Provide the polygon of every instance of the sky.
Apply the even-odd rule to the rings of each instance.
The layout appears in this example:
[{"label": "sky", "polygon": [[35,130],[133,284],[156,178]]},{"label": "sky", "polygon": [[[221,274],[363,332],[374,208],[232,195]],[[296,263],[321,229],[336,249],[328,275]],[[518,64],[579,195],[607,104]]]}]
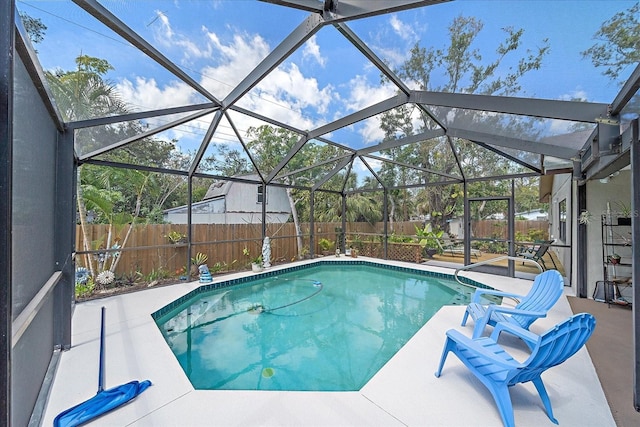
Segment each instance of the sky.
[{"label": "sky", "polygon": [[[524,44],[517,55],[507,58],[497,73],[502,74],[530,49],[536,49],[547,39],[551,49],[540,68],[521,79],[523,90],[518,96],[563,100],[578,98],[595,102],[612,102],[619,89],[619,83],[611,81],[580,54],[595,42],[593,35],[604,21],[634,5],[637,1],[617,0],[459,0],[427,7],[348,22],[348,26],[394,69],[409,57],[410,50],[416,43],[424,47],[443,48],[447,42],[447,28],[457,16],[476,17],[485,25],[474,45],[486,62],[496,57],[495,48],[504,35],[504,27],[524,28]],[[309,13],[262,2],[243,0],[134,1],[110,0],[100,2],[138,34],[147,40],[217,98],[222,99],[292,31],[304,21]],[[380,84],[380,73],[334,27],[328,26],[319,31],[238,103],[242,107],[304,130],[312,129],[393,96],[396,87]],[[105,59],[115,68],[106,76],[133,110],[144,110],[206,102],[205,98],[128,44],[70,1],[17,0],[17,9],[43,21],[47,28],[44,41],[36,46],[42,67],[47,70],[74,70],[74,57],[83,54]],[[354,149],[378,143],[383,136],[375,117],[365,122],[336,131],[329,137]],[[211,118],[204,117],[161,135],[166,138],[177,138],[180,149],[193,151],[202,139]],[[223,121],[212,143],[234,144],[237,139],[230,124]],[[232,112],[234,124],[243,137],[248,128],[264,123]],[[445,83],[445,77],[441,73],[431,79],[435,85]],[[567,124],[560,124],[555,131],[550,123],[550,132],[562,132]],[[168,120],[174,117],[163,117],[150,125]],[[633,71],[631,66],[622,77]]]}]

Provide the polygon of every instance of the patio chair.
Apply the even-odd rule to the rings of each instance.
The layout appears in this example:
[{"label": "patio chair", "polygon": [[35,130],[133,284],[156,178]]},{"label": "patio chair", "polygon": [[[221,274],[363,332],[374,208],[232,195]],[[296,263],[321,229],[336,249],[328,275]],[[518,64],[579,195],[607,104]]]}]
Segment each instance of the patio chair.
[{"label": "patio chair", "polygon": [[[448,353],[453,352],[462,362],[490,391],[498,407],[504,427],[514,427],[514,415],[508,387],[521,383],[532,381],[540,396],[550,420],[556,424],[559,422],[553,416],[550,399],[540,375],[550,368],[562,363],[583,347],[595,328],[596,319],[589,313],[581,313],[572,316],[539,336],[510,323],[499,323],[490,337],[472,339],[453,329],[446,332],[447,337],[439,365],[435,375],[439,378]],[[532,350],[530,356],[522,363],[518,362],[502,347],[497,342],[501,332],[508,332],[524,340]]]},{"label": "patio chair", "polygon": [[[457,254],[464,255],[464,245],[460,244],[461,243],[454,242],[448,234],[444,233],[441,238],[442,242],[438,241],[439,246],[443,253],[449,252],[453,256]],[[481,253],[479,250],[471,248],[471,255],[478,258]]]},{"label": "patio chair", "polygon": [[[557,270],[549,270],[537,275],[528,294],[524,296],[490,289],[477,288],[470,303],[467,307],[461,325],[465,326],[470,314],[475,323],[473,334],[473,338],[481,337],[486,325],[494,326],[499,322],[511,323],[528,330],[531,324],[539,318],[545,317],[548,311],[558,300],[563,293],[564,283],[562,276]],[[483,305],[482,300],[485,295],[514,298],[519,299],[519,303],[513,307],[493,304]]]},{"label": "patio chair", "polygon": [[[538,245],[534,245],[532,248],[528,248],[518,251],[517,255],[522,257],[526,259],[530,259],[539,263],[544,270],[547,270],[543,257],[547,254],[549,248],[554,241],[555,240],[549,240],[547,241],[541,241]],[[551,256],[551,260],[555,268],[557,269],[555,262]]]}]

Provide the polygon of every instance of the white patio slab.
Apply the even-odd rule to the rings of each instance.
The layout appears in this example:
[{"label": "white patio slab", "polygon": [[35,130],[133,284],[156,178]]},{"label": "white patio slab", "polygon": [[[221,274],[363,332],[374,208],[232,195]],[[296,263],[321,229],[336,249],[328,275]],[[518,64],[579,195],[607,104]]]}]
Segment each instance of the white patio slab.
[{"label": "white patio slab", "polygon": [[[471,375],[455,356],[450,354],[440,378],[434,376],[447,328],[457,328],[471,336],[472,321],[465,327],[459,327],[464,306],[445,306],[358,392],[195,391],[151,318],[151,313],[199,286],[197,281],[76,304],[73,318],[72,348],[62,354],[44,416],[44,425],[52,425],[54,417],[64,410],[93,396],[97,392],[100,321],[101,306],[106,306],[106,388],[135,380],[151,380],[153,385],[132,402],[92,422],[91,426],[304,426],[494,426],[501,425],[500,417],[492,398],[482,384]],[[587,350],[583,349],[563,364],[548,371],[543,375],[556,417],[562,426],[616,426]],[[517,426],[537,426],[552,425],[532,384],[514,386],[511,392]],[[532,282],[477,273],[464,273],[477,281],[507,291],[526,293]],[[545,319],[538,320],[531,328],[533,332],[541,332],[573,314],[564,296]],[[451,274],[453,270],[393,262],[389,263],[418,269],[422,268]],[[525,357],[524,347],[519,342],[506,340],[514,352]],[[252,273],[239,273],[215,279],[220,281]]]}]

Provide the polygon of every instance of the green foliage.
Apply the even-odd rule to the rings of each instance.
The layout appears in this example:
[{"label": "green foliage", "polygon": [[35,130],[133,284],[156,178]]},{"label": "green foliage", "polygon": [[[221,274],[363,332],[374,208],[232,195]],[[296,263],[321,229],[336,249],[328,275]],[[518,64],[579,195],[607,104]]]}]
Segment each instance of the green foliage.
[{"label": "green foliage", "polygon": [[185,234],[172,230],[166,235],[165,236],[169,241],[170,243],[175,244],[184,242],[187,236]]},{"label": "green foliage", "polygon": [[355,234],[352,238],[352,245],[355,249],[362,250],[363,246],[363,241],[360,235],[359,234]]},{"label": "green foliage", "polygon": [[622,201],[616,201],[614,204],[617,210],[617,215],[621,216],[622,217],[631,217],[632,211],[631,206]]},{"label": "green foliage", "polygon": [[75,297],[76,299],[80,298],[84,298],[90,296],[93,292],[95,288],[95,284],[93,278],[89,277],[84,283],[76,282],[75,285]]},{"label": "green foliage", "polygon": [[515,238],[516,242],[535,242],[540,241],[547,240],[547,231],[539,229],[534,229],[532,228],[527,230],[527,233],[523,233],[518,231],[515,234]]},{"label": "green foliage", "polygon": [[529,241],[536,241],[547,240],[548,235],[547,237],[548,232],[546,230],[536,229],[529,229],[528,231],[528,235]]},{"label": "green foliage", "polygon": [[328,251],[335,247],[335,242],[326,238],[323,238],[319,239],[318,244],[323,251]]},{"label": "green foliage", "polygon": [[145,276],[147,282],[153,282],[171,277],[171,275],[168,271],[161,267],[157,269],[154,269],[149,273]]},{"label": "green foliage", "polygon": [[485,241],[478,244],[478,249],[484,252],[495,254],[504,254],[508,253],[508,246],[506,242],[492,241]]},{"label": "green foliage", "polygon": [[143,274],[140,270],[135,270],[137,271],[131,271],[127,273],[123,273],[119,278],[119,281],[122,283],[131,285],[144,279],[144,275]]},{"label": "green foliage", "polygon": [[[508,96],[520,92],[519,79],[528,73],[539,68],[549,49],[548,41],[543,39],[536,49],[525,50],[522,45],[524,30],[508,27],[504,28],[504,40],[496,42],[495,53],[487,52],[487,43],[481,44],[479,36],[484,24],[476,18],[459,16],[449,25],[449,43],[442,47],[424,47],[417,44],[411,49],[410,57],[396,72],[403,80],[413,82],[419,90]],[[459,175],[460,171],[451,146],[454,142],[460,148],[456,156],[464,158],[464,173],[468,176],[493,176],[520,171],[514,163],[476,144],[447,136],[443,136],[387,150],[383,152],[398,162],[421,168],[425,172],[411,171],[396,164],[384,163],[378,174],[388,187],[413,184],[417,181],[428,183],[439,182],[446,178],[438,174]],[[448,230],[448,220],[462,211],[461,185],[446,186],[427,186],[421,190],[390,190],[388,194],[391,206],[390,215],[394,220],[406,220],[412,213],[430,214],[438,228]],[[385,133],[385,142],[430,131],[439,127],[430,116],[409,104],[382,114],[381,128]],[[509,128],[510,132],[535,139],[536,133],[535,121],[511,120],[507,117],[497,115],[492,117],[486,116],[482,118],[483,124],[496,129]],[[456,110],[456,121],[477,122],[479,118],[474,111]],[[470,191],[486,192],[487,188],[495,184],[491,182],[476,182],[469,186]],[[483,53],[494,58],[493,60],[483,60]],[[422,119],[417,126],[415,119],[417,115]],[[506,188],[506,182],[500,186]]]},{"label": "green foliage", "polygon": [[225,262],[217,262],[211,266],[209,268],[211,274],[219,273],[224,271],[228,271],[237,261],[238,260],[234,260],[229,264]]},{"label": "green foliage", "polygon": [[19,12],[19,15],[23,23],[25,29],[32,44],[37,44],[43,41],[47,26],[42,22],[40,18],[34,18],[23,12]]},{"label": "green foliage", "polygon": [[395,232],[388,236],[388,242],[395,243],[410,243],[414,242],[414,238],[410,236],[400,235],[396,235]]},{"label": "green foliage", "polygon": [[192,265],[199,266],[205,264],[208,260],[208,255],[204,254],[205,253],[198,252],[191,260]]},{"label": "green foliage", "polygon": [[637,64],[640,60],[640,3],[636,3],[625,11],[617,13],[612,17],[603,23],[599,30],[594,34],[594,39],[600,41],[581,53],[583,57],[590,58],[594,67],[605,67],[603,74],[617,80],[622,71],[630,65]]},{"label": "green foliage", "polygon": [[586,225],[590,223],[593,219],[593,214],[587,210],[583,210],[579,215],[579,216],[578,220],[580,224]]},{"label": "green foliage", "polygon": [[243,255],[250,259],[250,263],[255,264],[262,264],[262,256],[261,254],[252,257],[250,251],[246,246],[243,250]]},{"label": "green foliage", "polygon": [[421,228],[415,225],[416,235],[419,240],[419,244],[424,248],[437,249],[439,254],[442,252],[441,247],[440,240],[444,234],[444,230],[432,230],[431,226],[428,224]]}]

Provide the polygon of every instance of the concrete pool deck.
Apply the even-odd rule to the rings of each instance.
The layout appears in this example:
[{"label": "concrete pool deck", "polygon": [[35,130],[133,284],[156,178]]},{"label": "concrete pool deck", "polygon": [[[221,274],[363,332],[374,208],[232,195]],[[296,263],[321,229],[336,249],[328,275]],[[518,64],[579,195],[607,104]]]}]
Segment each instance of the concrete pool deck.
[{"label": "concrete pool deck", "polygon": [[[43,425],[50,426],[58,413],[95,395],[97,389],[100,321],[100,307],[106,306],[106,388],[132,381],[150,379],[154,385],[132,402],[92,422],[92,426],[375,426],[502,426],[498,411],[488,390],[450,353],[440,379],[434,376],[447,329],[456,328],[471,336],[473,323],[460,327],[464,306],[445,306],[417,332],[411,339],[359,392],[195,391],[151,318],[151,313],[199,286],[197,282],[186,283],[80,303],[74,306],[72,348],[62,353],[43,418]],[[616,426],[593,364],[585,347],[565,363],[546,372],[543,376],[556,418],[562,426]],[[516,426],[551,426],[534,386],[529,383],[511,388]],[[532,281],[474,273],[464,273],[468,277],[498,289],[526,294]],[[563,296],[546,318],[534,322],[531,331],[540,333],[572,314],[567,298]],[[453,274],[451,269],[382,261],[389,264]],[[503,340],[516,355],[526,357],[523,346],[515,340]],[[253,273],[246,272],[216,277],[215,281],[223,281]],[[288,264],[271,269],[285,268],[293,265]]]}]

